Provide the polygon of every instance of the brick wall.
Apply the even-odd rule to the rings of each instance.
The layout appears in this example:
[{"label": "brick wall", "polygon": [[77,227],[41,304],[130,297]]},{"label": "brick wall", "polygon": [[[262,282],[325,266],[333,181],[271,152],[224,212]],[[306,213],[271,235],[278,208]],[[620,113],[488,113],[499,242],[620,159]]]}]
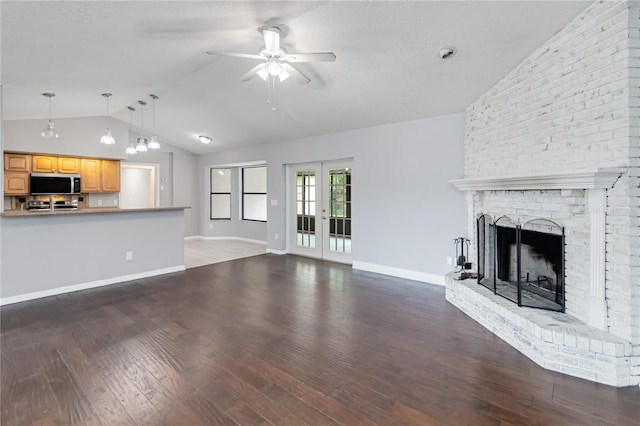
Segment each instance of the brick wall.
[{"label": "brick wall", "polygon": [[630,284],[631,329],[636,331],[632,334],[632,341],[634,349],[635,361],[631,366],[631,374],[640,376],[640,2],[636,1],[632,3],[629,14],[629,61],[630,89],[629,97],[630,107],[630,125],[629,129],[630,143],[629,197],[630,221],[630,260],[629,264]]},{"label": "brick wall", "polygon": [[[466,109],[465,178],[532,174],[602,167],[625,167],[628,171],[607,191],[606,230],[606,293],[609,331],[632,342],[636,365],[632,365],[632,374],[640,376],[640,239],[640,1],[595,2],[563,29],[539,48]],[[566,228],[566,269],[567,313],[583,320],[587,315],[588,278],[585,274],[589,259],[589,222],[585,207],[584,191],[574,190],[569,193],[557,191],[486,191],[473,197],[473,213],[484,212],[494,215],[507,214],[522,222],[534,216],[554,219]]]}]

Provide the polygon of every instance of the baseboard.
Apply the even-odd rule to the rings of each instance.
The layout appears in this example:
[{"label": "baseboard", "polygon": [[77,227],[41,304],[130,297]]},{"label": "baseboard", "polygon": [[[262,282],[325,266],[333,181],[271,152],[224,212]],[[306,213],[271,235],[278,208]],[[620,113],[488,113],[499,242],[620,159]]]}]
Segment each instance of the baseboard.
[{"label": "baseboard", "polygon": [[365,262],[358,261],[354,261],[352,267],[355,269],[371,272],[402,278],[414,280],[436,285],[443,286],[445,285],[444,275],[433,274],[398,268]]},{"label": "baseboard", "polygon": [[231,240],[242,241],[246,242],[266,245],[266,241],[251,239],[240,237],[231,236],[227,237],[220,237],[200,236],[194,236],[190,237],[185,237],[185,240],[197,239],[208,240]]},{"label": "baseboard", "polygon": [[100,280],[56,288],[14,296],[4,298],[0,297],[0,306],[36,299],[82,290],[105,286],[113,284],[166,274],[183,271],[185,270],[185,265],[171,267],[148,271],[134,274],[126,275]]},{"label": "baseboard", "polygon": [[283,255],[288,254],[287,250],[279,250],[271,249],[267,248],[266,252],[269,253],[279,255]]}]

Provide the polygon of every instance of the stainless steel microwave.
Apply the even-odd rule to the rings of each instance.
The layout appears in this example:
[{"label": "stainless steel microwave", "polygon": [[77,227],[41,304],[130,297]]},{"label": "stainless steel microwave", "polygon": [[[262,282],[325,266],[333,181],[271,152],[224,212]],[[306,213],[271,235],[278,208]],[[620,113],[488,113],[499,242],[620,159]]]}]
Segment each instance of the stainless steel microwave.
[{"label": "stainless steel microwave", "polygon": [[47,195],[70,194],[80,194],[81,188],[80,181],[81,183],[80,175],[66,174],[36,173],[32,173],[30,176],[30,191],[31,195]]}]

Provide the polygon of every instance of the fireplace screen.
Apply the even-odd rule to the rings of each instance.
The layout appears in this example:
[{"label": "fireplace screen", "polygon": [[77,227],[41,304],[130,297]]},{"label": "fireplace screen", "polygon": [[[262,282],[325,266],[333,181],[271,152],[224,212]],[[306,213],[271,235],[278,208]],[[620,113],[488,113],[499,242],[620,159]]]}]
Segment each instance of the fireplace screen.
[{"label": "fireplace screen", "polygon": [[521,226],[506,216],[493,221],[489,215],[480,215],[477,220],[478,274],[478,282],[495,293],[523,306],[564,312],[564,229],[550,220],[538,219],[527,222]]}]

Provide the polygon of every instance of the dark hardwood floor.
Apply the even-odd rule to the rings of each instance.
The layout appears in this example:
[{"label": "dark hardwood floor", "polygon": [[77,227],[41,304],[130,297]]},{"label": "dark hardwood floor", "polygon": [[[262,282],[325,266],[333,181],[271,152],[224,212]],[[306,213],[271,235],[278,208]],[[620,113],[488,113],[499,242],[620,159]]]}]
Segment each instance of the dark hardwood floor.
[{"label": "dark hardwood floor", "polygon": [[618,389],[550,372],[539,367],[446,302],[441,287],[354,270],[348,266],[291,256],[264,255],[191,269],[178,273],[1,307],[1,425],[51,425],[90,424],[115,425],[263,425],[384,425],[405,424],[428,425],[638,425],[640,421],[640,389],[636,387]]}]

